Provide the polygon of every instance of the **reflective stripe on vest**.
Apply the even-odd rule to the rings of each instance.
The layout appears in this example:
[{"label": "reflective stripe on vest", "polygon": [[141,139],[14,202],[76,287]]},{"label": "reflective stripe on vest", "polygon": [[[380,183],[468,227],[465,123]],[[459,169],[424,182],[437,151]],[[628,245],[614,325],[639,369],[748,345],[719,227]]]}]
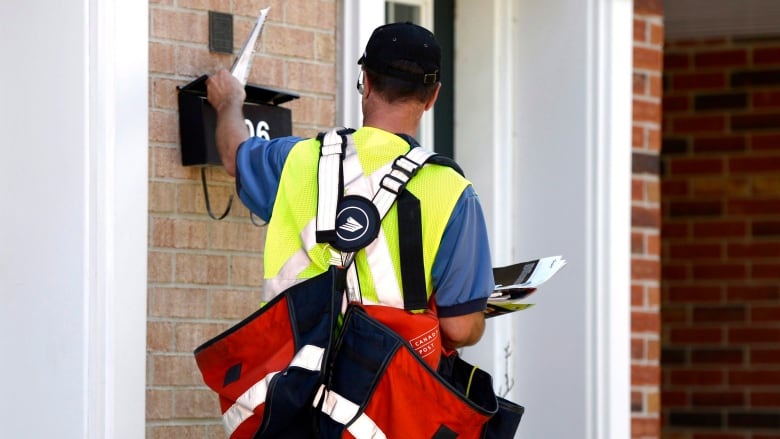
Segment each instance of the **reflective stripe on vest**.
[{"label": "reflective stripe on vest", "polygon": [[322,403],[321,411],[327,415],[336,422],[343,425],[348,425],[347,430],[353,436],[357,439],[386,439],[385,435],[372,419],[367,414],[362,413],[355,419],[360,411],[360,407],[356,404],[344,397],[331,390],[324,390],[324,386],[321,386],[314,399],[313,406],[317,407],[321,400]]},{"label": "reflective stripe on vest", "polygon": [[[222,414],[223,422],[227,435],[230,437],[241,424],[255,414],[254,410],[266,401],[268,387],[273,379],[280,371],[275,371],[269,373],[250,387],[242,394],[237,398],[235,403],[227,410]],[[295,355],[288,367],[297,367],[312,371],[320,371],[324,352],[323,348],[311,345],[305,345]]]}]

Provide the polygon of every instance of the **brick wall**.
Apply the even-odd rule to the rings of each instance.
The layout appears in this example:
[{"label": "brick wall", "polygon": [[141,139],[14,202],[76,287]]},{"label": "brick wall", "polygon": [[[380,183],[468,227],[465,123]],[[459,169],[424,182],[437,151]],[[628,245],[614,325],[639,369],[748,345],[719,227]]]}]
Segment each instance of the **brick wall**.
[{"label": "brick wall", "polygon": [[[152,439],[175,438],[212,438],[224,436],[216,396],[204,387],[192,355],[193,348],[257,309],[262,281],[262,254],[265,229],[256,227],[250,222],[247,209],[236,199],[230,214],[222,221],[214,221],[207,216],[199,169],[182,167],[180,163],[176,86],[183,85],[201,75],[231,65],[234,55],[210,53],[208,49],[208,10],[234,14],[234,47],[239,50],[262,7],[271,6],[265,32],[261,39],[249,82],[291,90],[302,97],[283,106],[293,109],[293,134],[308,136],[335,124],[335,0],[264,0],[151,0],[150,5],[149,259],[148,316],[147,437]],[[234,189],[232,182],[220,167],[207,170],[212,209],[221,213]]]},{"label": "brick wall", "polygon": [[765,37],[749,39],[719,39],[667,42],[665,54],[665,74],[663,162],[663,348],[663,413],[665,437],[677,439],[780,439],[780,38]]},{"label": "brick wall", "polygon": [[662,56],[663,43],[662,2],[654,0],[638,0],[633,3],[635,8],[634,27],[633,122],[632,228],[631,343],[631,392],[632,438],[658,438],[660,434],[660,340],[660,217],[659,157],[661,146],[661,134]]}]

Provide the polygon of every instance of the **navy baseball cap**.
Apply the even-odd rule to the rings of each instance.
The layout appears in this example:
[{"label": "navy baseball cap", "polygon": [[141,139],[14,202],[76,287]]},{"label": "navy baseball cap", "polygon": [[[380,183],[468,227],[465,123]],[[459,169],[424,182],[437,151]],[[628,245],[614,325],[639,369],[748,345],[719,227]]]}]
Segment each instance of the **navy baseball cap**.
[{"label": "navy baseball cap", "polygon": [[[408,22],[402,23],[393,23],[381,26],[374,30],[358,63],[375,72],[410,82],[427,85],[437,83],[440,79],[441,49],[432,32],[418,25]],[[401,69],[393,65],[397,61],[406,61],[417,65],[423,71],[416,73]]]}]

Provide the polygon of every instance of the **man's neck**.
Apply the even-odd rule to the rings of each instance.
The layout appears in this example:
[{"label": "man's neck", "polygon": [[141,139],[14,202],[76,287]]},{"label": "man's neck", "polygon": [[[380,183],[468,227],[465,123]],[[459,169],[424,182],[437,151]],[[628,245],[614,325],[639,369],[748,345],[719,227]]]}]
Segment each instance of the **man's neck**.
[{"label": "man's neck", "polygon": [[372,127],[398,134],[406,134],[413,137],[416,136],[422,114],[422,110],[409,105],[381,105],[376,108],[366,109],[364,116],[363,126]]}]

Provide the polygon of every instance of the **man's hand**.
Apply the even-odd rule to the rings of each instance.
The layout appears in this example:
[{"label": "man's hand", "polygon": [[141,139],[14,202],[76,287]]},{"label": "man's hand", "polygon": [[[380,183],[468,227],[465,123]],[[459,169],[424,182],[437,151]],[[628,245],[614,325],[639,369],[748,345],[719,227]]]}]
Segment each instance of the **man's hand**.
[{"label": "man's hand", "polygon": [[244,87],[228,70],[222,69],[209,77],[206,83],[207,87],[207,99],[216,112],[217,117],[216,132],[216,147],[227,173],[231,176],[235,176],[235,164],[236,152],[241,143],[248,138],[248,131],[244,122],[243,105],[246,95]]},{"label": "man's hand", "polygon": [[226,69],[221,69],[208,78],[206,83],[207,87],[207,99],[212,106],[217,112],[221,111],[227,106],[242,106],[246,96],[244,88],[238,80]]}]

